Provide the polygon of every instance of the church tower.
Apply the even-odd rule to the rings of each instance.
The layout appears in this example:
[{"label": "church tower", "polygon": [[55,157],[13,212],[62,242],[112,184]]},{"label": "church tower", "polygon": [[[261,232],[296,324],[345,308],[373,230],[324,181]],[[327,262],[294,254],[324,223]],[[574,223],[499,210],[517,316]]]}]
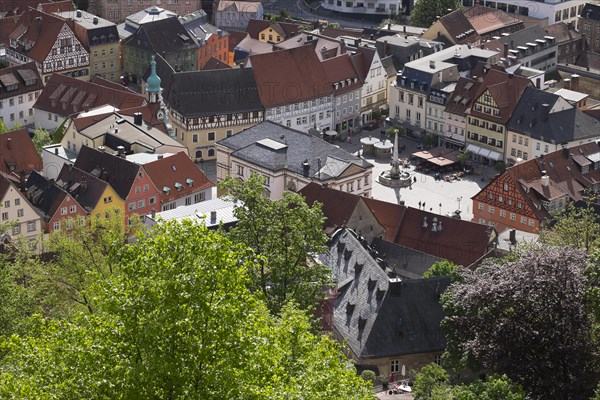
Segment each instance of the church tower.
[{"label": "church tower", "polygon": [[156,74],[156,63],[154,55],[152,55],[151,63],[151,73],[147,80],[147,99],[150,104],[155,104],[160,103],[161,91],[161,81],[160,77]]}]

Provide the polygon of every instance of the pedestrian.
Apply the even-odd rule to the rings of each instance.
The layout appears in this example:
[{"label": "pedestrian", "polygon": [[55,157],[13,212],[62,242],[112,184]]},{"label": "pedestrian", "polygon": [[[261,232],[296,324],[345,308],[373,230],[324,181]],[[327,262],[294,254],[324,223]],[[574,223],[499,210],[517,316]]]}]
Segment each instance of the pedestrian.
[{"label": "pedestrian", "polygon": [[425,209],[425,202],[423,202],[422,204],[423,206],[424,211]]},{"label": "pedestrian", "polygon": [[419,209],[421,209],[421,201],[418,202]]},{"label": "pedestrian", "polygon": [[414,182],[416,185],[417,180],[416,176],[414,176]]}]

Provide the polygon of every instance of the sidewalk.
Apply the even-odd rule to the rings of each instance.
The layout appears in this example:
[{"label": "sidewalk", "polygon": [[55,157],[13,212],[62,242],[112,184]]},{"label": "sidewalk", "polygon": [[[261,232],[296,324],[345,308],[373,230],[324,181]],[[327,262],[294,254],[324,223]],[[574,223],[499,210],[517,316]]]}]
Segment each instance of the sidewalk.
[{"label": "sidewalk", "polygon": [[[489,181],[495,172],[492,166],[485,168],[478,164],[474,167],[491,176],[481,181],[481,175],[468,175],[458,181],[448,182],[441,180],[435,180],[433,176],[421,172],[415,171],[412,165],[406,170],[414,178],[418,180],[409,188],[392,188],[381,185],[377,180],[379,175],[390,168],[391,159],[377,159],[372,156],[362,157],[374,165],[373,174],[373,184],[371,196],[376,199],[384,201],[398,203],[403,200],[405,205],[419,209],[419,203],[424,204],[425,210],[438,214],[446,215],[451,214],[456,210],[460,210],[462,220],[472,220],[473,214],[471,197],[478,193]],[[371,131],[364,131],[353,135],[350,142],[335,141],[334,144],[345,150],[357,155],[361,147],[360,139],[369,136],[380,138],[381,127]],[[400,158],[408,157],[417,150],[416,140],[406,137],[398,137],[398,143],[399,147],[405,146],[405,150],[399,153]]]}]

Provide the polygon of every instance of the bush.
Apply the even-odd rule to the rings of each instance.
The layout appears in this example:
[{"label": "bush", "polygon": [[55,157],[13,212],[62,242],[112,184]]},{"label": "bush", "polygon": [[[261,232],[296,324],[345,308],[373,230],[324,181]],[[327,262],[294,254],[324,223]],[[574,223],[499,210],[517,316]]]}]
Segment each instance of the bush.
[{"label": "bush", "polygon": [[373,384],[375,384],[377,377],[374,371],[368,370],[363,370],[360,376],[364,379],[364,380],[369,381]]}]

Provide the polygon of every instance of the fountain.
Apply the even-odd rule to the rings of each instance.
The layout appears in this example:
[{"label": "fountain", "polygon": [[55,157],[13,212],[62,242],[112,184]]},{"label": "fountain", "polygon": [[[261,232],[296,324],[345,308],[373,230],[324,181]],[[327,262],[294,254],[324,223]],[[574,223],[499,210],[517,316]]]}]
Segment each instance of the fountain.
[{"label": "fountain", "polygon": [[383,172],[379,177],[379,182],[385,186],[392,187],[407,187],[411,185],[412,178],[409,173],[405,171],[401,171],[400,167],[400,163],[398,155],[398,131],[399,130],[395,129],[394,135],[394,141],[392,161],[391,165],[392,165],[391,169]]}]

